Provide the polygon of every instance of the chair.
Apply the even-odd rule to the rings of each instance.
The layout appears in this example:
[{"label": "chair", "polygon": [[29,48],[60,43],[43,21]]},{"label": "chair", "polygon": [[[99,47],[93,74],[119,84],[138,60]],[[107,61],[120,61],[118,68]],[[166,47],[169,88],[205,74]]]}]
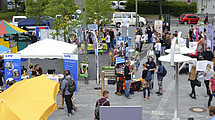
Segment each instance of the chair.
[{"label": "chair", "polygon": [[49,74],[55,74],[55,69],[48,69],[47,72]]}]

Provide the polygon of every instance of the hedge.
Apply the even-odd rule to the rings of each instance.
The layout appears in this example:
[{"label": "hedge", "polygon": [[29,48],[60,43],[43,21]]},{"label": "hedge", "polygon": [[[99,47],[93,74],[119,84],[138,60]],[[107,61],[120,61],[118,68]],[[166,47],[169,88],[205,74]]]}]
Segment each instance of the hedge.
[{"label": "hedge", "polygon": [[[192,2],[189,6],[187,3],[187,2],[168,1],[163,1],[162,4],[162,10],[163,14],[170,14],[174,16],[179,16],[184,13],[196,13],[197,11],[197,4],[196,2]],[[159,2],[149,1],[151,2],[138,1],[138,14],[151,14],[155,15],[160,14],[160,4]],[[128,0],[126,4],[126,11],[129,12],[134,12],[135,10],[135,0]]]}]

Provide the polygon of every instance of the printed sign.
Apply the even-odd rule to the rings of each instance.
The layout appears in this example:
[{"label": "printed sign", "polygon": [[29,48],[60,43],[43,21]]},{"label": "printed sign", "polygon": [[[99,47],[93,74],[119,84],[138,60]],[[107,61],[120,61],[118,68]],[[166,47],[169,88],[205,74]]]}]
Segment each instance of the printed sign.
[{"label": "printed sign", "polygon": [[6,90],[8,87],[6,81],[9,77],[10,78],[14,79],[15,82],[21,81],[21,55],[19,54],[4,54],[4,64],[5,76],[5,80]]},{"label": "printed sign", "polygon": [[64,68],[65,70],[69,70],[71,75],[71,78],[72,76],[76,84],[76,92],[78,87],[77,85],[78,83],[78,55],[70,54],[64,54],[63,57],[63,62]]}]

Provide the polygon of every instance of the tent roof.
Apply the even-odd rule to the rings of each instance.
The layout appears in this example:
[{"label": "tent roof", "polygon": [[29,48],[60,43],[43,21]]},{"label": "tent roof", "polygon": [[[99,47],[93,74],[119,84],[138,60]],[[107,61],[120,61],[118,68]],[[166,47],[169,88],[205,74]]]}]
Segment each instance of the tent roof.
[{"label": "tent roof", "polygon": [[63,54],[66,53],[75,53],[77,48],[77,45],[75,45],[67,43],[60,41],[49,39],[45,39],[38,42],[34,43],[30,45],[24,49],[18,52],[19,53],[21,53],[21,57],[24,58],[37,58],[41,59],[50,58],[63,58]]},{"label": "tent roof", "polygon": [[22,29],[12,25],[4,20],[3,20],[1,21],[0,22],[0,37],[4,37],[4,34],[11,34],[22,33],[26,33],[28,32]]},{"label": "tent roof", "polygon": [[44,26],[47,24],[43,21],[40,22],[40,21],[33,19],[24,19],[18,22],[18,24],[19,28],[21,26],[35,26],[39,25]]},{"label": "tent roof", "polygon": [[10,51],[10,49],[4,46],[0,45],[0,54],[6,53],[6,52]]}]

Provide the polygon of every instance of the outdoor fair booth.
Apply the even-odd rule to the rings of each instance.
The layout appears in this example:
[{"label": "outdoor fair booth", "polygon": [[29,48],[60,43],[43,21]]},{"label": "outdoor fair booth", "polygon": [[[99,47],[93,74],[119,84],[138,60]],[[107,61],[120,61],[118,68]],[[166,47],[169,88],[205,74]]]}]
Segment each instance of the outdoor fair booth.
[{"label": "outdoor fair booth", "polygon": [[[21,53],[21,58],[25,58],[28,59],[28,66],[30,63],[31,59],[63,59],[64,69],[70,70],[71,74],[76,82],[77,82],[78,72],[78,57],[76,53],[77,49],[77,46],[72,44],[67,43],[60,41],[49,39],[44,39],[30,45],[26,48],[18,52],[20,55]],[[48,72],[47,71],[46,77],[55,81],[59,81],[60,78],[64,78],[62,74],[55,74],[54,70],[53,73],[54,74],[48,74]],[[28,78],[28,75],[22,75],[22,79],[24,79]],[[54,68],[52,69],[57,69],[58,68]]]},{"label": "outdoor fair booth", "polygon": [[13,40],[14,41],[5,40],[4,34],[13,34],[22,33],[26,33],[28,32],[24,30],[10,24],[4,20],[0,21],[0,45],[4,46],[10,49],[11,51],[11,53],[16,53],[18,50],[18,44],[22,45],[21,44],[23,43],[19,42],[21,43],[17,43],[17,42]]}]

